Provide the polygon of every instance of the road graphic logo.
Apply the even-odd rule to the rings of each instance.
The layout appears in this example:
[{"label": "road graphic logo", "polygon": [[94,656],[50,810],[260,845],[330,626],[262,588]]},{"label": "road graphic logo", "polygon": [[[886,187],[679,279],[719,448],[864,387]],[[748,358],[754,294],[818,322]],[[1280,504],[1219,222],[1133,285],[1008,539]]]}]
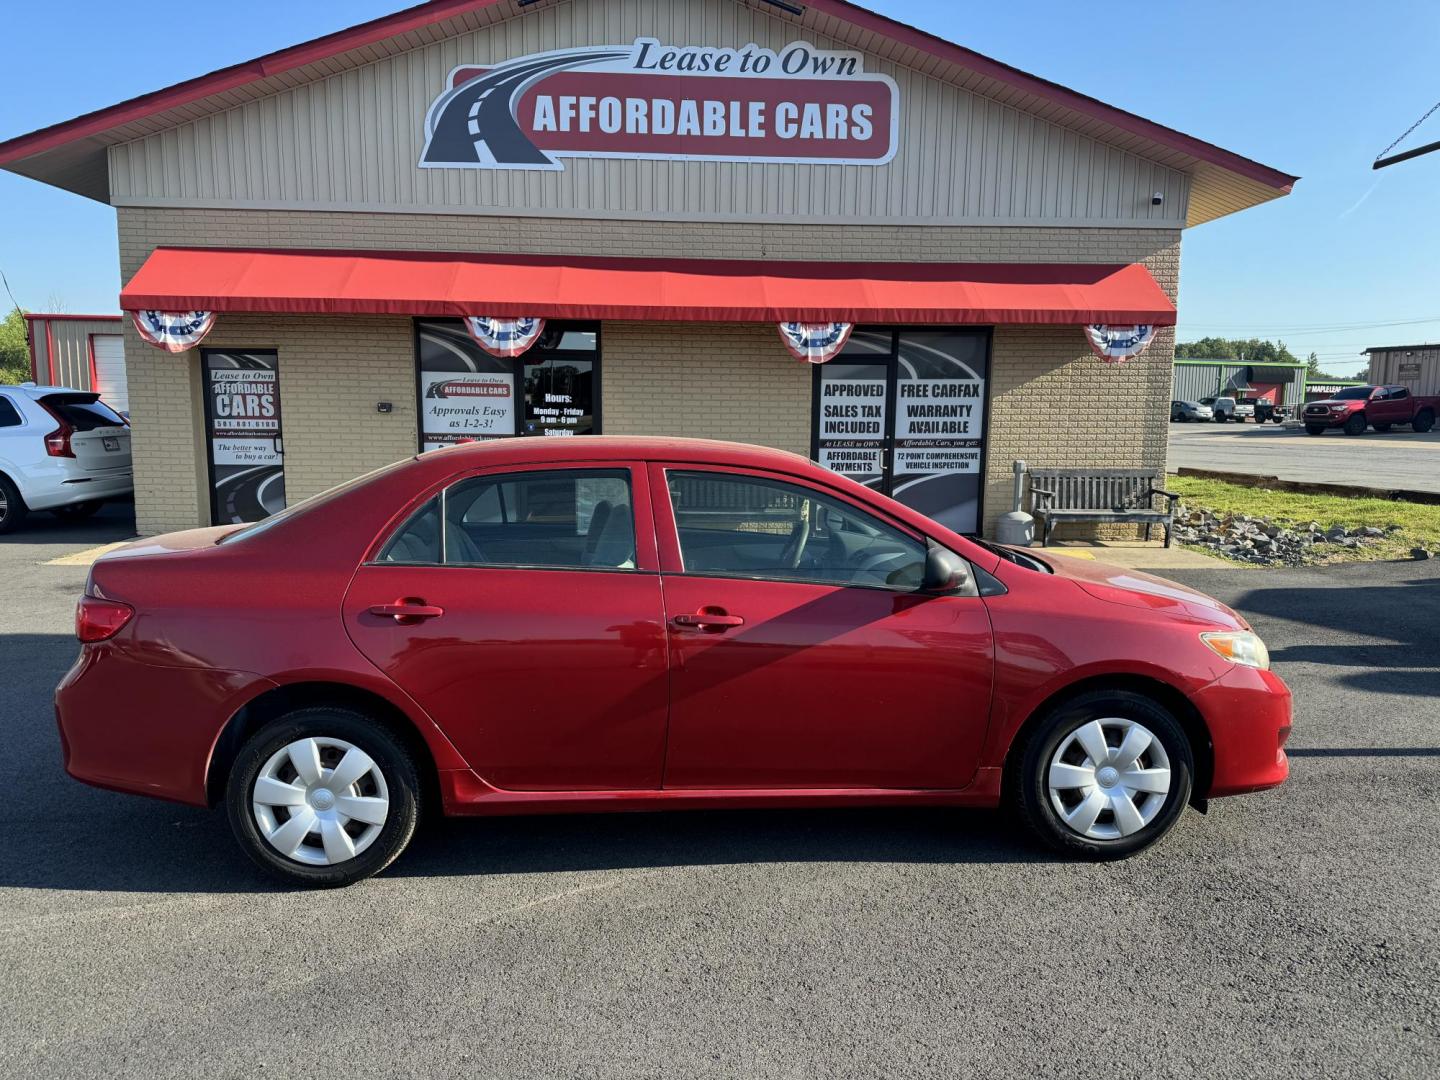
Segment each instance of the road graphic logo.
[{"label": "road graphic logo", "polygon": [[425,121],[426,139],[418,167],[560,171],[566,157],[869,165],[888,164],[898,149],[899,89],[889,76],[864,71],[862,54],[794,42],[777,51],[751,44],[739,49],[668,45],[643,37],[630,46],[604,46],[546,52],[513,59],[492,67],[462,66],[451,72],[445,91],[430,105]]}]

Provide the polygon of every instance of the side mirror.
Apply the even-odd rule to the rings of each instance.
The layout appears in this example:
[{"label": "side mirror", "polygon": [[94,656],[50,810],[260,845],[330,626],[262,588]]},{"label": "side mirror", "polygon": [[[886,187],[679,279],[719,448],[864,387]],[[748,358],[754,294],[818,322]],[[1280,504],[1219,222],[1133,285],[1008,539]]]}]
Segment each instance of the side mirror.
[{"label": "side mirror", "polygon": [[932,593],[952,593],[967,587],[970,581],[969,565],[957,555],[934,542],[930,542],[927,551],[924,576],[921,585],[921,591]]}]

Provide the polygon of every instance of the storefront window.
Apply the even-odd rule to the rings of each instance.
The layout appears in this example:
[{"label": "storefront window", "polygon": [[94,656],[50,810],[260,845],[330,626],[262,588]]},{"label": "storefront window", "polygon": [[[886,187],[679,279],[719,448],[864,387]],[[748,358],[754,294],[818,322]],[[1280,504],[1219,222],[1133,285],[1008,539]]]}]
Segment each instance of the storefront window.
[{"label": "storefront window", "polygon": [[966,329],[893,329],[859,327],[840,356],[815,370],[813,456],[821,465],[892,496],[961,533],[977,533],[981,518],[989,352],[989,331]]},{"label": "storefront window", "polygon": [[599,408],[600,333],[598,324],[551,323],[538,343],[520,358],[507,359],[490,356],[468,335],[461,320],[421,320],[416,323],[417,390],[421,425],[421,448],[427,450],[466,441],[527,435],[565,436],[600,433]]}]

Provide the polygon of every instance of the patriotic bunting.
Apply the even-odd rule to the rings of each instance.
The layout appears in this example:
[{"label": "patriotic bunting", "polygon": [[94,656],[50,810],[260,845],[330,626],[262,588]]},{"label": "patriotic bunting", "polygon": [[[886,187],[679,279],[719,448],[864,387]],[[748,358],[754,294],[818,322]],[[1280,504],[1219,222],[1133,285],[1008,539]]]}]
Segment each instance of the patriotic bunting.
[{"label": "patriotic bunting", "polygon": [[490,355],[505,358],[517,357],[525,353],[538,341],[545,327],[545,319],[532,317],[509,319],[482,317],[466,317],[464,321],[470,336]]},{"label": "patriotic bunting", "polygon": [[779,333],[788,351],[797,359],[814,364],[825,363],[839,353],[849,340],[853,327],[852,323],[809,323],[787,322],[779,324]]},{"label": "patriotic bunting", "polygon": [[1140,354],[1148,347],[1155,337],[1158,327],[1153,325],[1087,325],[1084,329],[1091,349],[1103,362],[1120,363]]},{"label": "patriotic bunting", "polygon": [[139,310],[131,313],[134,326],[145,341],[159,348],[175,353],[187,351],[195,346],[208,335],[216,322],[216,313],[211,311],[170,312],[152,310]]}]

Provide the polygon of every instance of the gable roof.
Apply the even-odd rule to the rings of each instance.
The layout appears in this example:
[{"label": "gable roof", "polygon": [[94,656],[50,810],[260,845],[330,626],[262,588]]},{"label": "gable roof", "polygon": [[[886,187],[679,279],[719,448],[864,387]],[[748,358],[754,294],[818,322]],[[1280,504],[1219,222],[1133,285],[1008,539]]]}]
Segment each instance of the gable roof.
[{"label": "gable roof", "polygon": [[[0,167],[102,201],[109,201],[107,148],[309,82],[537,10],[553,0],[432,0],[417,6],[156,91],[0,143]],[[736,0],[803,29],[995,100],[1192,176],[1188,225],[1198,224],[1287,194],[1299,178],[1020,70],[845,0],[807,0],[798,15],[760,0]]]}]

